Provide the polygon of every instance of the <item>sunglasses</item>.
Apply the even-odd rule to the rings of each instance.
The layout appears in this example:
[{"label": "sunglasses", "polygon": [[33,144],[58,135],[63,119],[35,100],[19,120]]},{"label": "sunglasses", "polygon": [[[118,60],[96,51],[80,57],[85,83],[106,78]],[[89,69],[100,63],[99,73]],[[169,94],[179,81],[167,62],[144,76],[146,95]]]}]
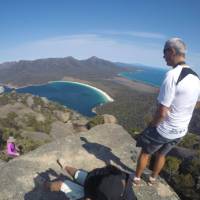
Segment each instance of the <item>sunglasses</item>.
[{"label": "sunglasses", "polygon": [[166,52],[172,50],[169,48],[167,48],[163,50],[164,55]]}]

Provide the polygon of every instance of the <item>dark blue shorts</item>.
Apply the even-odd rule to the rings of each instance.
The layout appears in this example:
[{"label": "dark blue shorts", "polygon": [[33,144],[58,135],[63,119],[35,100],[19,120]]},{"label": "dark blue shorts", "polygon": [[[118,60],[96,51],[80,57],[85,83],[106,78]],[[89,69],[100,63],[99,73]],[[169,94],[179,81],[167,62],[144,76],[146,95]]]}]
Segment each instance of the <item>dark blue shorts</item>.
[{"label": "dark blue shorts", "polygon": [[167,155],[170,150],[176,145],[180,142],[181,138],[171,140],[163,137],[158,133],[155,127],[148,127],[138,136],[136,144],[137,147],[141,147],[144,152],[150,154],[157,152],[163,155]]}]

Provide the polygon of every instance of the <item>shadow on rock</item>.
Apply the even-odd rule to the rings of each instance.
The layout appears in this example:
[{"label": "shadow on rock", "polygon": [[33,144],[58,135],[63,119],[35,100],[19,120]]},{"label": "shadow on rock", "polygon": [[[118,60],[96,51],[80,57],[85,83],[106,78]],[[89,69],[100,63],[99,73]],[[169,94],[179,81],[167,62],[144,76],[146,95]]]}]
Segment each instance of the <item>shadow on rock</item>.
[{"label": "shadow on rock", "polygon": [[25,194],[24,199],[25,200],[69,200],[65,195],[63,192],[52,192],[48,190],[44,190],[46,189],[40,185],[39,186],[37,181],[36,181],[38,177],[39,176],[44,178],[47,181],[63,181],[67,179],[69,179],[70,178],[62,174],[57,174],[53,169],[49,169],[44,172],[38,173],[38,176],[35,177],[34,180],[35,188],[34,186],[33,190]]},{"label": "shadow on rock", "polygon": [[124,170],[131,172],[133,172],[133,170],[125,165],[117,156],[112,153],[112,149],[104,145],[98,143],[94,143],[89,141],[84,137],[80,137],[80,140],[84,142],[84,144],[82,144],[83,148],[85,148],[88,153],[95,155],[95,157],[103,161],[107,165],[112,164],[112,162],[119,166]]}]

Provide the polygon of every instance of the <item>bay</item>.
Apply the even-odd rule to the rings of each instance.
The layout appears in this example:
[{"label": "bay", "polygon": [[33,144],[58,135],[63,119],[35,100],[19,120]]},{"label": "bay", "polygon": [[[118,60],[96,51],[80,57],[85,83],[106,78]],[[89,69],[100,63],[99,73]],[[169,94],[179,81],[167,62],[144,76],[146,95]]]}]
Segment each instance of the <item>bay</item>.
[{"label": "bay", "polygon": [[[100,92],[95,89],[83,84],[76,83],[72,82],[61,82],[57,81],[59,82],[51,82],[47,84],[41,85],[35,85],[16,89],[17,94],[18,93],[28,93],[42,97],[46,97],[46,98],[55,102],[57,102],[86,116],[90,117],[95,116],[95,113],[91,111],[95,107],[102,104],[109,102],[109,99],[104,95]],[[9,91],[8,88],[7,91]]]}]

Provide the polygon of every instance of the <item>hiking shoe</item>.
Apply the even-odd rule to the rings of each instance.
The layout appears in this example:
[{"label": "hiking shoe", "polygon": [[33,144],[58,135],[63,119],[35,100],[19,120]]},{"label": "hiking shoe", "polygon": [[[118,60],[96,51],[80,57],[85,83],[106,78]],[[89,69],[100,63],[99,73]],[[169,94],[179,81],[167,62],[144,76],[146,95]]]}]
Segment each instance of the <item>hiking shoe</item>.
[{"label": "hiking shoe", "polygon": [[146,183],[150,186],[156,185],[155,184],[157,179],[151,176],[150,175],[148,182]]},{"label": "hiking shoe", "polygon": [[132,180],[134,186],[141,186],[141,178],[134,176]]}]

